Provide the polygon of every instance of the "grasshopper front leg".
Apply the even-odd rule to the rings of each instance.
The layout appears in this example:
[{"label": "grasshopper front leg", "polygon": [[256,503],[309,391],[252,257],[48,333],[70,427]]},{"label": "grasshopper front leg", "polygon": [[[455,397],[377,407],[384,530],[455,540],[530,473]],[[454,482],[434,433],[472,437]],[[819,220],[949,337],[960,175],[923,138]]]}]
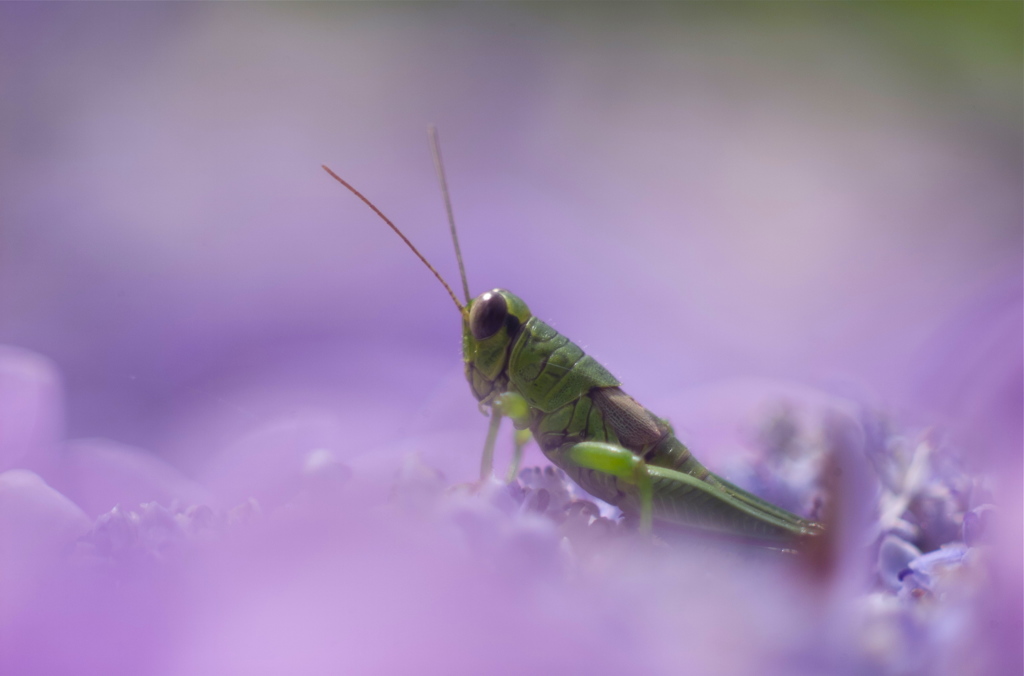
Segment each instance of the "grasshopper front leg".
[{"label": "grasshopper front leg", "polygon": [[529,421],[529,406],[525,399],[520,395],[514,392],[506,392],[495,398],[491,405],[491,418],[481,462],[481,481],[486,480],[491,476],[493,469],[493,455],[495,443],[502,418],[507,416],[512,420],[516,430],[514,438],[514,451],[512,461],[506,473],[506,483],[511,483],[517,475],[522,456],[523,448],[532,436],[527,428]]},{"label": "grasshopper front leg", "polygon": [[499,407],[492,408],[490,423],[481,460],[480,479],[482,483],[491,477],[493,469],[493,455],[495,443],[503,415]]}]

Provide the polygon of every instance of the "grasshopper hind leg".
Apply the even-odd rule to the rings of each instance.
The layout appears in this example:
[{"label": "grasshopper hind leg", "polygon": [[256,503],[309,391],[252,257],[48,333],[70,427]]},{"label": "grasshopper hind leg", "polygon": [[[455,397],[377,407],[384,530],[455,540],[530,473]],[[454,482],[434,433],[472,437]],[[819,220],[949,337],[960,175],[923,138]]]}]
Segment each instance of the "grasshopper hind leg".
[{"label": "grasshopper hind leg", "polygon": [[800,517],[786,510],[756,496],[715,474],[711,474],[708,479],[717,484],[731,496],[749,506],[764,513],[770,517],[775,518],[790,524],[796,528],[806,530],[807,534],[815,534],[823,530],[821,524]]},{"label": "grasshopper hind leg", "polygon": [[[667,469],[700,479],[713,488],[717,494],[726,496],[746,514],[757,517],[764,524],[780,524],[800,535],[813,534],[821,530],[821,525],[800,517],[739,487],[725,479],[711,472],[688,453],[688,457],[685,462],[678,466],[669,466]],[[666,477],[673,477],[676,482],[680,477],[670,474]],[[670,484],[673,479],[666,479]]]},{"label": "grasshopper hind leg", "polygon": [[[699,529],[766,542],[787,542],[821,533],[821,527],[762,500],[706,472],[699,477],[684,472],[646,463],[631,451],[616,444],[601,442],[581,442],[562,446],[552,454],[552,460],[565,469],[585,488],[605,499],[600,493],[606,493],[619,487],[632,496],[633,508],[639,512],[641,530],[649,532],[655,517],[662,523]],[[621,501],[614,501],[625,508]]]},{"label": "grasshopper hind leg", "polygon": [[711,474],[701,478],[658,466],[649,466],[656,492],[655,509],[660,518],[676,525],[693,526],[724,534],[766,542],[791,542],[819,534],[823,531],[819,524],[811,522],[763,500]]},{"label": "grasshopper hind leg", "polygon": [[647,464],[644,460],[627,449],[616,444],[601,442],[578,442],[564,445],[555,452],[556,463],[572,475],[590,491],[589,481],[580,482],[580,472],[570,468],[591,470],[605,476],[610,480],[617,480],[626,484],[634,490],[639,504],[641,532],[649,533],[652,527],[654,511],[653,505],[654,493],[653,481]]}]

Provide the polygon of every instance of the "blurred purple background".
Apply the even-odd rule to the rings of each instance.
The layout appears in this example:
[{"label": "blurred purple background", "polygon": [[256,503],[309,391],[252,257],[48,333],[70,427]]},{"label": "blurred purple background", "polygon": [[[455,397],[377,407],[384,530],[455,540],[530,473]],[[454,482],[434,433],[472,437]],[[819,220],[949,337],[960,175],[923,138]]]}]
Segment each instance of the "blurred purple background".
[{"label": "blurred purple background", "polygon": [[[425,134],[430,122],[439,127],[472,292],[506,286],[615,373],[629,393],[674,424],[705,458],[722,449],[702,448],[701,390],[737,379],[794,381],[866,403],[914,426],[936,426],[968,452],[972,471],[1000,473],[1005,512],[1020,515],[1022,372],[1022,130],[1021,9],[1019,4],[689,5],[2,5],[0,14],[0,342],[48,356],[62,377],[65,437],[104,437],[156,454],[228,507],[267,485],[311,447],[330,446],[359,472],[389,476],[412,447],[455,482],[473,479],[485,428],[460,371],[459,319],[441,287],[376,217],[319,169],[324,162],[374,200],[457,288],[457,273]],[[111,507],[80,493],[75,500],[93,517]]]}]

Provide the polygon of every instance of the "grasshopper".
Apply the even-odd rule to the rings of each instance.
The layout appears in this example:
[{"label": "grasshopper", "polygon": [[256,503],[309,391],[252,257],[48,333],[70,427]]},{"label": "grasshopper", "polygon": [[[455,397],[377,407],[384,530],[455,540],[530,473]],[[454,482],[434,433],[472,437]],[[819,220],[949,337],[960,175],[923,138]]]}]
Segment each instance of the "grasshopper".
[{"label": "grasshopper", "polygon": [[621,389],[619,380],[578,346],[531,313],[526,303],[513,293],[500,287],[471,298],[460,252],[435,129],[431,128],[430,139],[459,263],[466,303],[461,303],[446,281],[395,225],[370,200],[326,166],[322,168],[368,206],[394,230],[444,286],[462,317],[462,346],[466,377],[482,411],[491,415],[481,466],[481,480],[491,477],[494,444],[503,417],[509,417],[517,430],[515,454],[508,480],[515,477],[528,429],[547,458],[587,492],[621,509],[629,518],[639,516],[639,530],[650,533],[653,523],[699,529],[772,544],[796,543],[823,532],[821,525],[805,519],[761,499],[707,470],[676,436],[670,424],[649,411]]}]

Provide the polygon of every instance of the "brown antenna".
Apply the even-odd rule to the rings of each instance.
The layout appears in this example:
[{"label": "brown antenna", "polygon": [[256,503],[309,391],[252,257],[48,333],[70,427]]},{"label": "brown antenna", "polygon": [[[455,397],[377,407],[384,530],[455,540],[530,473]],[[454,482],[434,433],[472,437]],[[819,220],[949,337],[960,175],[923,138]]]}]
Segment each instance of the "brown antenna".
[{"label": "brown antenna", "polygon": [[322,165],[323,169],[332,177],[340,183],[368,206],[397,234],[443,285],[461,313],[465,315],[465,307],[458,299],[446,281],[390,219],[385,216],[372,202],[351,185],[326,166]]},{"label": "brown antenna", "polygon": [[439,135],[435,126],[431,125],[428,129],[428,134],[435,166],[439,181],[450,227],[450,230],[459,267],[462,284],[467,304],[471,301],[467,278],[456,229],[453,211],[440,149]]}]

